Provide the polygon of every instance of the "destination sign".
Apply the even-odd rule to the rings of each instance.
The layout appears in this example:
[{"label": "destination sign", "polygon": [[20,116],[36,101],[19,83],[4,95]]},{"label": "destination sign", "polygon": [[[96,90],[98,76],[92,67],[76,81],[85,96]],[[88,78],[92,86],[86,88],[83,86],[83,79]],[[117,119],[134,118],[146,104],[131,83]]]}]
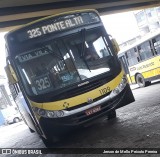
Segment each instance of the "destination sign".
[{"label": "destination sign", "polygon": [[20,63],[24,62],[37,58],[48,54],[51,53],[46,50],[48,49],[35,49],[37,50],[30,51],[20,55],[18,57],[19,62],[22,62]]},{"label": "destination sign", "polygon": [[98,15],[94,12],[88,12],[86,13],[78,13],[70,15],[68,15],[57,17],[49,18],[45,20],[40,21],[34,24],[27,27],[21,31],[17,33],[18,35],[17,34],[18,41],[22,41],[26,40],[31,39],[42,36],[46,34],[59,32],[70,29],[85,25],[99,22],[100,20]]}]

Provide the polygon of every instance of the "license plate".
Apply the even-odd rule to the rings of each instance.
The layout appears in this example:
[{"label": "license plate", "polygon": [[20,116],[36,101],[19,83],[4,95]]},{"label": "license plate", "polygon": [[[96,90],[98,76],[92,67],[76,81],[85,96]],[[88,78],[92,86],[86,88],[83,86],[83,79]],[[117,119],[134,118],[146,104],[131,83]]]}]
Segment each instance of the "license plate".
[{"label": "license plate", "polygon": [[85,111],[86,115],[88,116],[97,112],[101,110],[101,106],[98,106],[94,107]]}]

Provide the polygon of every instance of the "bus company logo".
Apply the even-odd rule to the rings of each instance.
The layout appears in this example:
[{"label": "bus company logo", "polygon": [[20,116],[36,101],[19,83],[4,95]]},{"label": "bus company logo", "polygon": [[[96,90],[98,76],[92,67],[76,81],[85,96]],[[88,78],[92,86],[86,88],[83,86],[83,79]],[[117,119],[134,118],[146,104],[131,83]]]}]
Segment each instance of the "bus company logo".
[{"label": "bus company logo", "polygon": [[68,108],[69,107],[69,103],[68,102],[64,102],[63,106],[64,108]]},{"label": "bus company logo", "polygon": [[130,71],[132,71],[136,70],[136,67],[132,67],[131,69],[130,67]]},{"label": "bus company logo", "polygon": [[87,103],[89,104],[93,103],[93,99],[91,98],[87,98]]},{"label": "bus company logo", "polygon": [[152,62],[141,66],[137,68],[137,70],[141,70],[146,68],[150,68],[150,67],[154,66],[154,62]]},{"label": "bus company logo", "polygon": [[89,83],[89,81],[85,81],[87,82],[84,82],[80,84],[78,84],[78,87],[85,85]]},{"label": "bus company logo", "polygon": [[1,154],[12,154],[12,153],[11,149],[2,149]]}]

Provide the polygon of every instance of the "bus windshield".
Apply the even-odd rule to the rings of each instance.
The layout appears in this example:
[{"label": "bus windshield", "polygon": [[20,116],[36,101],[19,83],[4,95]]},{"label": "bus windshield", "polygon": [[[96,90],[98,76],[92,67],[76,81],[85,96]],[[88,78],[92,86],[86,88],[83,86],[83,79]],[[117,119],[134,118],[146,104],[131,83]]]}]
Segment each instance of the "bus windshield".
[{"label": "bus windshield", "polygon": [[106,38],[105,37],[101,27],[95,29],[89,30],[82,30],[77,33],[71,35],[65,36],[52,40],[48,41],[47,43],[43,43],[36,45],[34,49],[30,49],[16,56],[17,66],[23,82],[25,88],[28,94],[34,96],[34,95],[45,94],[49,92],[57,90],[74,84],[75,83],[79,83],[84,80],[97,76],[101,74],[110,72],[112,68],[111,65],[114,65],[113,55],[110,48]]}]

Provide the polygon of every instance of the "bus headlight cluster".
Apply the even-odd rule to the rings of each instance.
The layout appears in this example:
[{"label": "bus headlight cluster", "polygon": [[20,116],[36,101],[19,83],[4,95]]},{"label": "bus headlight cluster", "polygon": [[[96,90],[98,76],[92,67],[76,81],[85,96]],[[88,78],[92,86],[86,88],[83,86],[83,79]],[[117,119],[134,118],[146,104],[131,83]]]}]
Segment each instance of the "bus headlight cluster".
[{"label": "bus headlight cluster", "polygon": [[64,116],[64,112],[62,110],[58,111],[51,111],[42,109],[35,107],[33,107],[33,111],[35,112],[40,116],[47,118],[59,118]]},{"label": "bus headlight cluster", "polygon": [[124,74],[124,76],[121,81],[121,82],[112,92],[114,96],[118,95],[125,87],[128,81],[127,80],[126,76]]}]

